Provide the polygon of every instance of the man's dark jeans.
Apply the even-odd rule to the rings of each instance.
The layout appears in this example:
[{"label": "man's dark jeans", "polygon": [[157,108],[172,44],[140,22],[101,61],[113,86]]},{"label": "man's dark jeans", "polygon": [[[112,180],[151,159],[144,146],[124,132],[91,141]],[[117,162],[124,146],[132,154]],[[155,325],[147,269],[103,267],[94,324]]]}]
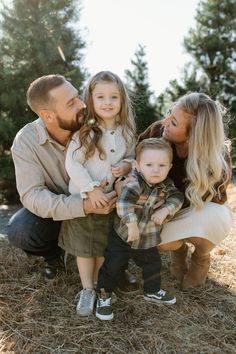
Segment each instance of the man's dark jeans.
[{"label": "man's dark jeans", "polygon": [[115,283],[116,282],[121,270],[128,261],[131,257],[135,262],[142,270],[142,275],[144,283],[144,293],[152,293],[160,290],[161,280],[161,259],[157,247],[153,247],[149,249],[133,249],[117,235],[114,229],[109,236],[107,248],[105,252],[105,260],[99,272],[97,287],[97,293],[103,288],[110,293],[113,291]]},{"label": "man's dark jeans", "polygon": [[10,220],[7,226],[7,235],[10,243],[16,247],[22,249],[27,253],[32,255],[41,256],[47,261],[49,261],[58,258],[60,255],[62,250],[58,245],[58,238],[60,230],[61,221],[55,221],[50,218],[42,218],[32,213],[28,209],[22,208],[13,215]]}]

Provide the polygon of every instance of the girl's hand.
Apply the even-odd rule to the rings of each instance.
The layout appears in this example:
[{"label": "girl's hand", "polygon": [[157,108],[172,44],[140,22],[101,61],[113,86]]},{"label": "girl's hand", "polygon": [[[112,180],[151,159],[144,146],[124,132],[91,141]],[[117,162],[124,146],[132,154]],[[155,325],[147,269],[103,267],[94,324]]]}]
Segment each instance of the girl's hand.
[{"label": "girl's hand", "polygon": [[165,207],[161,209],[156,211],[155,212],[151,217],[151,220],[156,224],[161,225],[169,214],[169,210]]},{"label": "girl's hand", "polygon": [[132,164],[128,162],[121,162],[112,167],[111,170],[114,177],[118,178],[126,175],[130,172],[132,168]]},{"label": "girl's hand", "polygon": [[88,197],[90,200],[92,204],[93,208],[102,208],[107,206],[109,202],[109,200],[107,196],[103,192],[101,188],[99,187],[95,187],[93,191],[89,192],[87,192]]}]

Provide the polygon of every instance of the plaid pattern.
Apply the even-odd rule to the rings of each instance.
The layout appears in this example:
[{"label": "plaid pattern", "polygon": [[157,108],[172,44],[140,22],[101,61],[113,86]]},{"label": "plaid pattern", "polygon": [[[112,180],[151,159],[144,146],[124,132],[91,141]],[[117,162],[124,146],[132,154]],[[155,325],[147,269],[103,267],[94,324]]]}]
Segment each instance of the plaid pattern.
[{"label": "plaid pattern", "polygon": [[[161,242],[160,234],[162,229],[162,225],[157,225],[150,219],[155,210],[153,208],[157,202],[164,198],[165,202],[161,207],[167,207],[169,211],[168,220],[173,217],[183,204],[184,198],[183,194],[175,187],[171,179],[168,178],[164,181],[155,185],[149,185],[136,170],[133,175],[137,178],[123,187],[121,194],[117,201],[116,207],[119,218],[116,215],[114,226],[116,232],[125,242],[128,237],[128,229],[126,223],[137,222],[140,233],[140,241],[133,247],[140,249],[147,249],[155,246]],[[142,208],[136,208],[134,207],[141,195],[148,198]]]}]

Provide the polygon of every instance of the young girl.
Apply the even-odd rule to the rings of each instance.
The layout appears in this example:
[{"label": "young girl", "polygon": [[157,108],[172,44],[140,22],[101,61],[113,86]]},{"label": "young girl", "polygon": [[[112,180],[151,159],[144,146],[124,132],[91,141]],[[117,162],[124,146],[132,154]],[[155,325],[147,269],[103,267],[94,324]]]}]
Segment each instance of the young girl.
[{"label": "young girl", "polygon": [[[105,192],[112,191],[115,180],[129,173],[131,169],[131,161],[134,157],[135,139],[135,123],[128,94],[122,82],[118,76],[108,71],[102,71],[91,78],[84,92],[84,101],[87,107],[87,116],[84,126],[74,134],[68,148],[66,159],[66,168],[70,178],[69,193],[79,193],[84,198],[89,198],[93,206],[99,208],[107,205],[108,201]],[[96,296],[94,285],[97,279],[98,271],[104,260],[103,256],[107,241],[108,234],[113,222],[113,213],[108,215],[100,215],[90,214],[83,218],[79,218],[64,221],[62,225],[58,244],[69,253],[77,256],[77,264],[83,288],[80,294],[80,298],[76,308],[78,315],[87,316],[92,313]]]}]

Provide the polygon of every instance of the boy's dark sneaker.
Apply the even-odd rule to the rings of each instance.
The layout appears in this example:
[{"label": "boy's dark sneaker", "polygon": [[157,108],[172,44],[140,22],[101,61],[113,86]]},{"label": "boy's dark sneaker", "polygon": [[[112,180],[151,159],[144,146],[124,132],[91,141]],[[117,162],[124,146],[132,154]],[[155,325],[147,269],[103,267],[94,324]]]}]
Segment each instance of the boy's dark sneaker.
[{"label": "boy's dark sneaker", "polygon": [[96,308],[96,312],[95,314],[98,319],[103,320],[111,320],[113,319],[112,302],[112,297],[111,299],[112,294],[110,293],[106,293],[104,289],[101,289],[100,293],[97,294],[97,301]]},{"label": "boy's dark sneaker", "polygon": [[144,293],[144,299],[147,301],[152,302],[158,304],[174,304],[176,303],[176,299],[175,296],[171,295],[172,294],[167,294],[165,290],[160,289],[158,292],[152,293]]}]

